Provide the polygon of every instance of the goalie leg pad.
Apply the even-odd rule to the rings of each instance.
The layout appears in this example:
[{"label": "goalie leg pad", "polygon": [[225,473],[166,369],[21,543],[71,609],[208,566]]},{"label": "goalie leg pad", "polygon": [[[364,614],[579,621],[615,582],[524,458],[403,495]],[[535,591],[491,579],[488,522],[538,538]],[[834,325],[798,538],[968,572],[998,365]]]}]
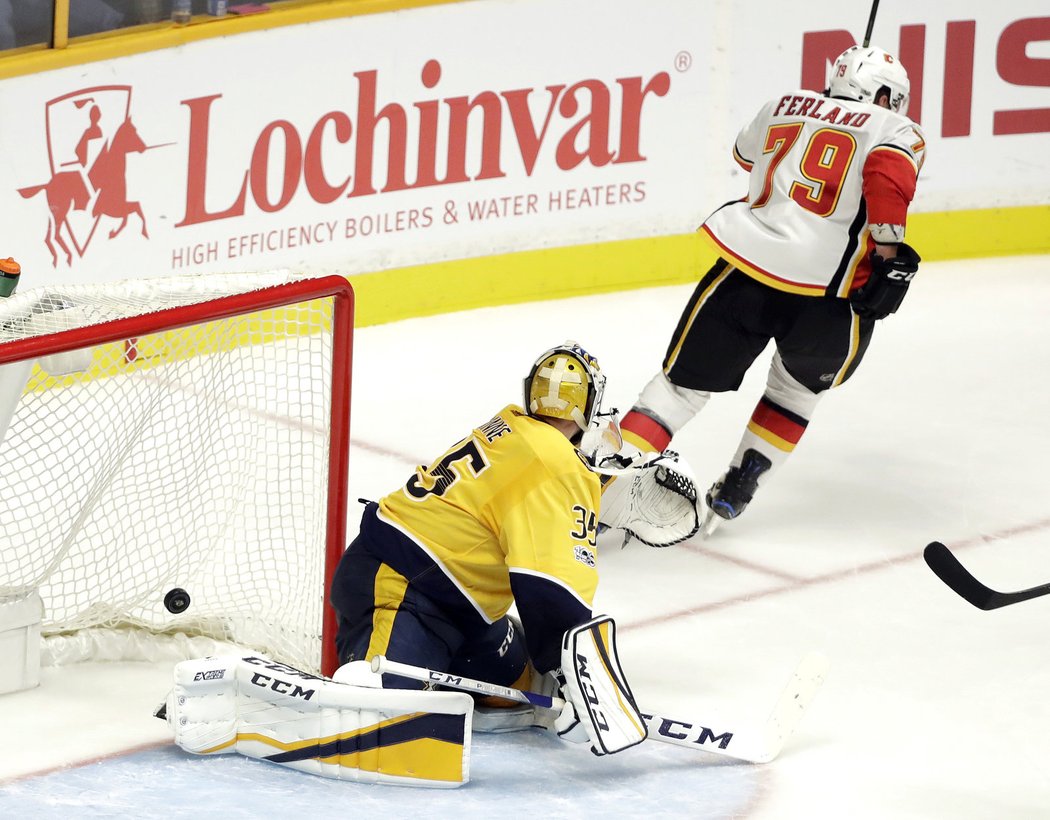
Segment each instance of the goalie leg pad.
[{"label": "goalie leg pad", "polygon": [[565,632],[562,650],[562,671],[565,676],[564,692],[574,705],[591,741],[593,752],[597,755],[611,754],[641,743],[647,736],[646,724],[637,706],[620,664],[615,641],[615,624],[611,617],[601,616]]},{"label": "goalie leg pad", "polygon": [[321,776],[357,782],[453,788],[469,781],[469,753],[473,700],[465,693],[379,689],[327,680],[259,656],[226,656],[181,662],[175,666],[174,687],[166,703],[166,718],[180,748],[195,754],[238,753]]}]

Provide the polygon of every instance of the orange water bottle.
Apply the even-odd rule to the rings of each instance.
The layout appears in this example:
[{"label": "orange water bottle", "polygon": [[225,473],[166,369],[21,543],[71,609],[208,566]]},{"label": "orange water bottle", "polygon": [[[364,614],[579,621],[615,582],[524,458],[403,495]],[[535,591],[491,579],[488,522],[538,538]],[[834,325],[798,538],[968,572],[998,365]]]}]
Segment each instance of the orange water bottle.
[{"label": "orange water bottle", "polygon": [[9,256],[7,259],[0,259],[0,297],[8,297],[13,294],[17,286],[21,271],[19,263]]}]

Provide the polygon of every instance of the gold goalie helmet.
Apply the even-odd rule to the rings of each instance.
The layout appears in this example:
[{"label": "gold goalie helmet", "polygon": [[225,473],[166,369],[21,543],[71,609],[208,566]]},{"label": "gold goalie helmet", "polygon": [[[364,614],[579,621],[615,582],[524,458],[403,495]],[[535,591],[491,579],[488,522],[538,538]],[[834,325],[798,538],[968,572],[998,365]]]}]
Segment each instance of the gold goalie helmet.
[{"label": "gold goalie helmet", "polygon": [[586,431],[600,410],[605,383],[605,378],[596,360],[574,341],[569,341],[546,352],[536,360],[524,382],[525,406],[530,415],[574,420],[581,431]]}]

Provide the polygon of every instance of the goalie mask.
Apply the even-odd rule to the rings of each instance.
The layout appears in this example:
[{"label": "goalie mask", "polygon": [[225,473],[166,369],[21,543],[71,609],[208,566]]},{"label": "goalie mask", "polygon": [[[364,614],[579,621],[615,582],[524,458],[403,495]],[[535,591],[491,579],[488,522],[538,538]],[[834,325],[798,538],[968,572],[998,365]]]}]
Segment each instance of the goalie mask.
[{"label": "goalie mask", "polygon": [[529,415],[573,420],[582,431],[586,431],[600,410],[605,383],[605,379],[596,360],[574,342],[569,341],[546,352],[536,360],[524,382],[524,402]]},{"label": "goalie mask", "polygon": [[828,92],[829,96],[855,100],[873,104],[881,89],[886,88],[889,92],[889,109],[906,116],[909,100],[910,84],[907,72],[895,57],[880,48],[852,46],[839,56],[832,67]]}]

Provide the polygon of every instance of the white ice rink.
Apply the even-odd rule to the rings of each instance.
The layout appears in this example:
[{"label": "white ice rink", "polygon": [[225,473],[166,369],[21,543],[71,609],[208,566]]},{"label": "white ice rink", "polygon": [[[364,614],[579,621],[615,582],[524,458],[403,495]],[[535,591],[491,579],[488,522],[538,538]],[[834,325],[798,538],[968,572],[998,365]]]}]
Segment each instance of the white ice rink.
[{"label": "white ice rink", "polygon": [[[674,817],[1006,820],[1050,817],[1050,597],[982,613],[948,590],[923,563],[921,549],[932,539],[945,541],[973,573],[995,589],[1019,589],[1050,581],[1050,424],[1050,256],[925,264],[901,312],[881,324],[854,380],[826,397],[792,459],[763,489],[745,515],[710,538],[660,550],[603,539],[598,609],[617,617],[625,668],[643,708],[740,724],[762,722],[800,657],[816,648],[832,661],[826,683],[778,760],[760,767],[652,742],[602,760],[538,732],[475,737],[469,785],[448,792],[334,782],[233,755],[196,759],[171,746],[166,726],[149,714],[167,691],[171,664],[94,664],[44,671],[39,689],[0,697],[0,817],[394,817],[423,814],[459,817]],[[351,468],[351,536],[356,530],[359,497],[377,497],[520,394],[521,379],[535,355],[570,337],[598,356],[608,377],[607,404],[625,410],[657,367],[690,285],[449,314],[359,330],[355,338]],[[723,471],[764,384],[766,355],[738,393],[719,395],[675,440],[706,486]]]}]

